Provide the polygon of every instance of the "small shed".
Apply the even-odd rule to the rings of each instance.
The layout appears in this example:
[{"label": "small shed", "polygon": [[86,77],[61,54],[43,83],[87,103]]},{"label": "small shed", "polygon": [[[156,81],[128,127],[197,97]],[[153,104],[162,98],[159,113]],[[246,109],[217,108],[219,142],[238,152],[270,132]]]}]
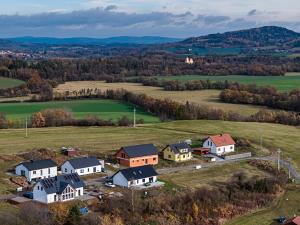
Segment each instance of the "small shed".
[{"label": "small shed", "polygon": [[206,155],[210,153],[210,148],[193,148],[193,154],[200,155]]},{"label": "small shed", "polygon": [[76,156],[77,155],[77,151],[76,149],[71,147],[67,148],[66,147],[62,147],[61,149],[61,153],[67,156],[72,157]]}]

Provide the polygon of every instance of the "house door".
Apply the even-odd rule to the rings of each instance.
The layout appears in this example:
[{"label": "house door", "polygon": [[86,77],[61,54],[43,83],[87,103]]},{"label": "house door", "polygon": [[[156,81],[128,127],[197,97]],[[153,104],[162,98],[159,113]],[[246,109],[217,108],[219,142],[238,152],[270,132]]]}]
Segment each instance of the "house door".
[{"label": "house door", "polygon": [[93,170],[94,173],[96,173],[96,167],[94,167]]},{"label": "house door", "polygon": [[78,196],[82,195],[81,194],[81,190],[78,190]]},{"label": "house door", "polygon": [[150,179],[149,177],[149,182],[152,183],[153,183],[153,177],[151,177]]},{"label": "house door", "polygon": [[23,170],[21,170],[21,176],[25,176],[25,171]]},{"label": "house door", "polygon": [[145,159],[145,164],[148,165],[148,159]]}]

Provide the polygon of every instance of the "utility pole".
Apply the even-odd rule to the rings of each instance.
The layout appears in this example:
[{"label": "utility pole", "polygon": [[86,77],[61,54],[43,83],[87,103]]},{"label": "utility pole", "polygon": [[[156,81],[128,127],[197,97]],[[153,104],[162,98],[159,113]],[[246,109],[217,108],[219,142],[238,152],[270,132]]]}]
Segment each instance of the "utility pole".
[{"label": "utility pole", "polygon": [[136,108],[134,108],[134,116],[133,127],[136,127]]},{"label": "utility pole", "polygon": [[25,136],[27,139],[28,135],[28,121],[26,116],[25,125]]},{"label": "utility pole", "polygon": [[278,152],[278,162],[277,160],[278,171],[280,171],[280,155],[282,151],[280,150],[282,149],[278,149],[277,154]]},{"label": "utility pole", "polygon": [[291,158],[289,158],[287,159],[288,163],[288,176],[290,180],[291,178]]},{"label": "utility pole", "polygon": [[260,137],[260,148],[262,152],[263,149],[263,130],[261,129],[259,129]]}]

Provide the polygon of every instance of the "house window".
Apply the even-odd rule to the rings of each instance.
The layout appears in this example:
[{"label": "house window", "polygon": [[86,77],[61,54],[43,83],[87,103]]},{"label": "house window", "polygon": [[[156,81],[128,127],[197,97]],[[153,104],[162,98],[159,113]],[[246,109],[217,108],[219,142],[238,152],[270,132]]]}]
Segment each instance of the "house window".
[{"label": "house window", "polygon": [[145,179],[142,179],[142,182],[145,183]]},{"label": "house window", "polygon": [[89,173],[89,168],[87,170]]},{"label": "house window", "polygon": [[57,201],[57,195],[55,193],[54,197],[54,201]]},{"label": "house window", "polygon": [[125,153],[122,153],[121,156],[123,158],[125,158]]},{"label": "house window", "polygon": [[80,173],[84,173],[84,169],[80,169]]},{"label": "house window", "polygon": [[168,158],[171,158],[171,155],[168,155]]},{"label": "house window", "polygon": [[36,174],[36,171],[33,171],[33,174]]},{"label": "house window", "polygon": [[187,156],[184,154],[183,157],[184,158]]},{"label": "house window", "polygon": [[68,170],[66,169],[68,168],[65,168],[65,172],[66,174]]},{"label": "house window", "polygon": [[43,170],[40,170],[40,174],[43,175]]},{"label": "house window", "polygon": [[41,187],[41,191],[43,191],[43,187]]},{"label": "house window", "polygon": [[153,161],[156,161],[156,158],[153,158]]},{"label": "house window", "polygon": [[231,146],[230,149],[233,149],[233,146]]},{"label": "house window", "polygon": [[37,189],[40,190],[40,188],[41,187],[37,186]]},{"label": "house window", "polygon": [[52,173],[51,172],[50,167],[48,170],[48,174]]}]

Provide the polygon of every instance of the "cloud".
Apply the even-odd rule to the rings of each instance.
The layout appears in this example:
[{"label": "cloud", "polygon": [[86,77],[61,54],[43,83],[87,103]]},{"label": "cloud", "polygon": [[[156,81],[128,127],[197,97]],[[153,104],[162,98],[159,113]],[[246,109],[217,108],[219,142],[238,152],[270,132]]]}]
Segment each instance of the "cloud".
[{"label": "cloud", "polygon": [[249,16],[253,16],[257,14],[257,10],[256,9],[252,9],[254,10],[249,11],[247,15]]},{"label": "cloud", "polygon": [[53,36],[62,37],[79,36],[102,37],[128,35],[139,35],[137,36],[152,35],[182,37],[198,36],[210,33],[215,33],[268,25],[274,25],[279,24],[291,28],[300,29],[299,21],[290,21],[286,22],[275,16],[269,12],[261,11],[254,9],[238,17],[228,16],[225,14],[198,14],[189,10],[178,13],[173,13],[162,10],[163,11],[144,12],[146,13],[126,12],[122,11],[119,6],[106,4],[108,6],[83,10],[69,11],[58,11],[41,13],[29,15],[0,15],[0,26],[4,28],[0,30],[0,36],[4,37],[21,36]]},{"label": "cloud", "polygon": [[110,5],[108,6],[103,10],[108,11],[112,11],[118,9],[118,6],[114,5]]},{"label": "cloud", "polygon": [[207,25],[209,25],[225,22],[230,20],[231,18],[227,16],[219,16],[209,15],[203,16],[205,15],[200,15],[193,21],[198,22],[202,22]]}]

